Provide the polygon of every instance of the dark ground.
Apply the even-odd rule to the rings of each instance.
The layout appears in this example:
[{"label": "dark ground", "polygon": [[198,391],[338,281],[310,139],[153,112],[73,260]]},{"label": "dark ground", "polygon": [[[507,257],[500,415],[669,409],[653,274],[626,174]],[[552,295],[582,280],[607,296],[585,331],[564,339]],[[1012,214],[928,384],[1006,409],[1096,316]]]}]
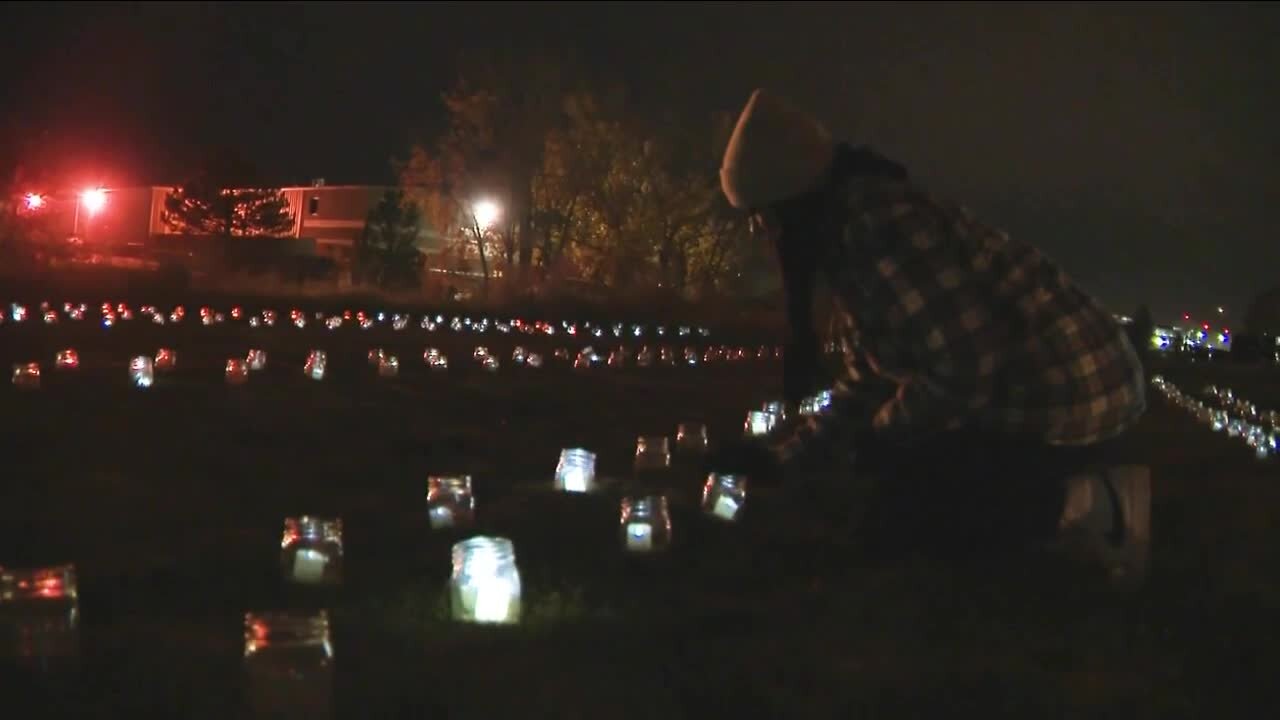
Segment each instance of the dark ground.
[{"label": "dark ground", "polygon": [[[778,393],[778,365],[760,362],[689,369],[573,372],[560,365],[537,371],[512,367],[509,349],[518,342],[548,352],[554,345],[525,338],[442,333],[306,329],[251,330],[242,325],[202,328],[191,305],[184,326],[0,326],[0,361],[41,361],[45,388],[29,394],[0,388],[4,468],[0,491],[0,565],[75,561],[81,577],[82,674],[60,683],[2,668],[4,717],[241,717],[241,614],[246,611],[324,601],[334,616],[338,710],[342,717],[558,718],[795,717],[1263,717],[1274,714],[1280,601],[1277,469],[1157,400],[1139,432],[1156,480],[1154,566],[1147,588],[1123,597],[1049,558],[1031,555],[980,570],[945,566],[927,557],[869,557],[855,540],[853,500],[839,493],[802,507],[758,491],[741,525],[721,527],[696,514],[697,479],[687,472],[677,480],[674,551],[661,561],[638,563],[619,551],[616,498],[564,496],[549,491],[559,449],[581,445],[599,452],[604,474],[625,474],[639,433],[673,433],[677,421],[705,420],[713,440],[739,434],[744,412]],[[460,628],[439,617],[454,535],[430,532],[423,507],[427,474],[470,472],[477,486],[480,531],[512,537],[525,583],[526,623],[515,629]],[[297,597],[277,583],[281,518],[305,512],[341,515],[346,523],[347,583],[329,598]],[[164,346],[178,351],[179,370],[145,392],[127,386],[127,358]],[[223,385],[222,364],[252,347],[268,350],[271,368],[239,389]],[[1250,399],[1280,401],[1280,385],[1272,375],[1208,371]],[[364,355],[377,345],[400,354],[402,378],[377,380]],[[305,380],[300,365],[311,346],[330,351],[330,379]],[[52,372],[53,355],[65,346],[79,349],[84,367],[72,377]],[[467,360],[476,344],[487,344],[504,362],[499,374],[485,374]],[[429,374],[420,359],[426,346],[438,346],[451,357],[448,374]],[[1166,376],[1191,388],[1205,376],[1165,368]]]}]

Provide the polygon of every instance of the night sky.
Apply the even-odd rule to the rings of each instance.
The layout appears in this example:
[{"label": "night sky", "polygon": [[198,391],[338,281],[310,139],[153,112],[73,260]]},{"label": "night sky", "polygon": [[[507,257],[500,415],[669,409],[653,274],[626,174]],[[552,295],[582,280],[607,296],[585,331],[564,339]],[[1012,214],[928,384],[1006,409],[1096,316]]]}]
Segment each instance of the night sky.
[{"label": "night sky", "polygon": [[939,195],[965,203],[991,223],[1038,244],[1118,312],[1148,301],[1160,320],[1224,305],[1238,319],[1249,297],[1280,282],[1280,249],[1272,214],[1280,205],[1280,81],[1280,4],[844,4],[474,3],[297,3],[7,4],[3,12],[0,169],[8,176],[18,141],[68,183],[144,184],[178,179],[203,147],[239,146],[281,185],[323,176],[332,184],[389,181],[389,160],[440,123],[439,94],[454,78],[459,49],[570,47],[597,68],[614,68],[642,103],[665,103],[690,113],[739,107],[755,85],[769,85],[815,111],[839,137],[874,145],[905,164]]}]

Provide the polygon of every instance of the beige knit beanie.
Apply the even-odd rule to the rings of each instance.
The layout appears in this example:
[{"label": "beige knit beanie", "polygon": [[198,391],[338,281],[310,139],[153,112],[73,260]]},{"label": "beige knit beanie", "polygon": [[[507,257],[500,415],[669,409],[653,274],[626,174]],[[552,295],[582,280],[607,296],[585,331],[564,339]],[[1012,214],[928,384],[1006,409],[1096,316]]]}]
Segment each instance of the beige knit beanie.
[{"label": "beige knit beanie", "polygon": [[756,89],[742,112],[726,149],[720,172],[722,188],[731,205],[739,209],[763,208],[813,189],[828,170],[834,158],[835,144],[826,130],[818,121],[763,89]]}]

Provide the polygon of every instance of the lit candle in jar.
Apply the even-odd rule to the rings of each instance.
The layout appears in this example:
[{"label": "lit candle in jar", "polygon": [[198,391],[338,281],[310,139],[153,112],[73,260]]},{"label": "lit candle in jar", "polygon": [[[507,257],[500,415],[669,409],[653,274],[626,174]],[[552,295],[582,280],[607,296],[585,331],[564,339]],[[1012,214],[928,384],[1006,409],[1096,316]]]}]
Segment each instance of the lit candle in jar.
[{"label": "lit candle in jar", "polygon": [[13,364],[12,375],[12,382],[17,388],[34,390],[40,388],[40,368],[38,363]]},{"label": "lit candle in jar", "polygon": [[226,382],[230,385],[240,385],[247,382],[249,374],[249,368],[245,361],[239,358],[232,358],[227,360],[225,368],[225,376]]},{"label": "lit candle in jar", "polygon": [[393,355],[385,355],[378,361],[378,375],[383,378],[394,378],[398,376],[399,366],[399,362],[397,357]]},{"label": "lit candle in jar", "polygon": [[745,423],[745,433],[749,436],[763,436],[772,431],[777,416],[761,411],[750,411],[747,416]]},{"label": "lit candle in jar", "polygon": [[591,492],[594,486],[596,455],[584,449],[576,448],[562,450],[556,470],[556,488],[564,492],[581,493]]},{"label": "lit candle in jar", "polygon": [[56,566],[24,569],[0,568],[0,662],[11,661],[26,668],[44,672],[72,669],[79,655],[78,616],[78,593],[76,572],[73,565]]},{"label": "lit candle in jar", "polygon": [[67,370],[73,370],[78,368],[80,363],[78,353],[73,349],[67,349],[57,352],[55,364],[58,369]]},{"label": "lit candle in jar", "polygon": [[264,370],[267,365],[267,356],[266,352],[260,349],[250,349],[247,354],[246,361],[250,371],[257,372]]},{"label": "lit candle in jar", "polygon": [[148,356],[138,356],[132,359],[129,369],[129,373],[131,381],[136,387],[144,389],[152,386],[154,378],[154,372],[153,359]]},{"label": "lit candle in jar", "polygon": [[712,515],[728,521],[734,521],[745,503],[747,479],[740,476],[711,473],[705,482],[702,503],[703,510]]},{"label": "lit candle in jar", "polygon": [[309,353],[304,369],[304,373],[312,379],[318,381],[323,380],[325,373],[327,362],[327,356],[325,352],[321,350],[314,350]]},{"label": "lit candle in jar", "polygon": [[455,544],[452,549],[453,572],[450,583],[451,613],[454,619],[462,622],[508,624],[518,623],[521,615],[521,579],[515,560],[514,547],[508,538],[477,536]]},{"label": "lit candle in jar", "polygon": [[173,350],[165,348],[161,348],[156,353],[153,366],[157,371],[166,372],[173,370],[176,366],[176,354]]},{"label": "lit candle in jar", "polygon": [[282,612],[246,613],[244,620],[244,656],[249,704],[254,717],[271,718],[295,717],[326,718],[332,715],[333,652],[327,611],[321,610],[314,612]]},{"label": "lit candle in jar", "polygon": [[671,540],[671,522],[667,498],[663,495],[640,497],[630,497],[622,499],[620,523],[623,546],[628,553],[647,553],[667,549]]},{"label": "lit candle in jar", "polygon": [[706,427],[699,423],[680,423],[677,428],[676,442],[677,450],[688,453],[701,453],[706,451],[708,443]]},{"label": "lit candle in jar", "polygon": [[285,518],[282,542],[282,564],[287,580],[303,584],[335,584],[341,582],[343,552],[342,519],[329,519],[310,516]]},{"label": "lit candle in jar", "polygon": [[474,520],[475,503],[470,476],[433,476],[428,478],[427,504],[429,521],[432,529],[439,529],[470,526]]}]

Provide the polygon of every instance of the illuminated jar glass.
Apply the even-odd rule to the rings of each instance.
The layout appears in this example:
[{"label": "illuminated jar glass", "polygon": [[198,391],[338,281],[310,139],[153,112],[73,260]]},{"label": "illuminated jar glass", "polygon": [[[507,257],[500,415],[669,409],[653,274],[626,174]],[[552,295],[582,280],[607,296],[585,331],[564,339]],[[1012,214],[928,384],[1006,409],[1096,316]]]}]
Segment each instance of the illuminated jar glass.
[{"label": "illuminated jar glass", "polygon": [[320,350],[313,350],[309,354],[304,367],[304,374],[314,380],[323,380],[327,363],[327,356],[325,352]]},{"label": "illuminated jar glass", "polygon": [[670,546],[672,534],[668,501],[665,495],[630,497],[622,499],[620,507],[620,532],[624,550],[633,553],[647,553],[665,550]]},{"label": "illuminated jar glass", "polygon": [[457,527],[467,527],[474,523],[475,507],[475,499],[473,494],[471,477],[466,475],[460,476],[433,476],[428,478],[427,505],[430,524],[433,529],[443,529]]},{"label": "illuminated jar glass", "polygon": [[452,575],[450,583],[451,614],[454,620],[473,623],[512,624],[519,622],[521,613],[521,579],[515,560],[514,546],[508,538],[478,536],[454,544],[452,548]]},{"label": "illuminated jar glass", "polygon": [[688,422],[679,424],[677,428],[676,441],[677,451],[692,454],[703,453],[707,450],[708,438],[706,427],[699,423]]},{"label": "illuminated jar glass", "polygon": [[73,370],[78,368],[80,364],[78,353],[73,349],[66,349],[58,352],[55,359],[55,365],[57,369],[64,370]]},{"label": "illuminated jar glass", "polygon": [[257,372],[265,370],[267,363],[267,355],[265,351],[258,349],[252,349],[248,351],[246,358],[246,363],[250,371]]},{"label": "illuminated jar glass", "polygon": [[594,489],[595,481],[595,475],[596,455],[584,449],[578,448],[562,450],[555,474],[555,486],[557,490],[574,493],[588,493]]},{"label": "illuminated jar glass", "polygon": [[637,470],[666,470],[670,465],[670,455],[668,438],[664,436],[641,436],[637,438],[635,460],[634,464]]},{"label": "illuminated jar glass", "polygon": [[151,387],[154,381],[154,370],[153,359],[148,356],[137,356],[131,360],[129,368],[129,375],[131,383],[136,387],[141,388],[147,388]]},{"label": "illuminated jar glass", "polygon": [[397,378],[399,370],[399,362],[397,357],[393,355],[385,355],[379,360],[377,373],[381,378]]},{"label": "illuminated jar glass", "polygon": [[12,370],[12,383],[17,387],[23,389],[34,390],[40,388],[40,367],[38,363],[27,363],[23,364],[14,364]]},{"label": "illuminated jar glass", "polygon": [[341,582],[343,561],[342,519],[301,516],[285,518],[281,557],[282,570],[286,579],[294,583],[314,585],[336,584]]},{"label": "illuminated jar glass", "polygon": [[538,353],[529,353],[526,357],[525,363],[528,367],[537,369],[542,367],[544,363],[542,355]]},{"label": "illuminated jar glass", "polygon": [[333,715],[333,668],[334,658],[327,611],[322,610],[314,612],[251,612],[244,615],[244,665],[248,706],[254,718],[327,718]]},{"label": "illuminated jar glass", "polygon": [[239,358],[232,358],[227,360],[225,368],[225,378],[228,385],[241,385],[247,383],[249,375],[249,366],[245,361]]},{"label": "illuminated jar glass", "polygon": [[78,592],[75,568],[72,564],[28,569],[14,569],[0,568],[0,657],[23,667],[44,671],[54,671],[74,665],[79,655],[78,616]]},{"label": "illuminated jar glass", "polygon": [[735,520],[745,504],[747,484],[747,477],[727,474],[710,473],[705,483],[702,501],[703,510],[713,516],[730,521]]},{"label": "illuminated jar glass", "polygon": [[772,430],[777,419],[775,415],[762,411],[749,411],[744,426],[745,434],[749,436],[763,436],[768,434]]},{"label": "illuminated jar glass", "polygon": [[780,401],[771,401],[763,404],[761,410],[767,413],[774,415],[777,419],[778,422],[786,419],[786,415],[785,404]]},{"label": "illuminated jar glass", "polygon": [[379,348],[369,350],[368,355],[368,361],[370,366],[378,367],[385,356],[385,354],[383,350]]},{"label": "illuminated jar glass", "polygon": [[176,366],[176,354],[172,349],[164,348],[160,348],[156,353],[153,366],[155,370],[162,372],[172,371]]}]

